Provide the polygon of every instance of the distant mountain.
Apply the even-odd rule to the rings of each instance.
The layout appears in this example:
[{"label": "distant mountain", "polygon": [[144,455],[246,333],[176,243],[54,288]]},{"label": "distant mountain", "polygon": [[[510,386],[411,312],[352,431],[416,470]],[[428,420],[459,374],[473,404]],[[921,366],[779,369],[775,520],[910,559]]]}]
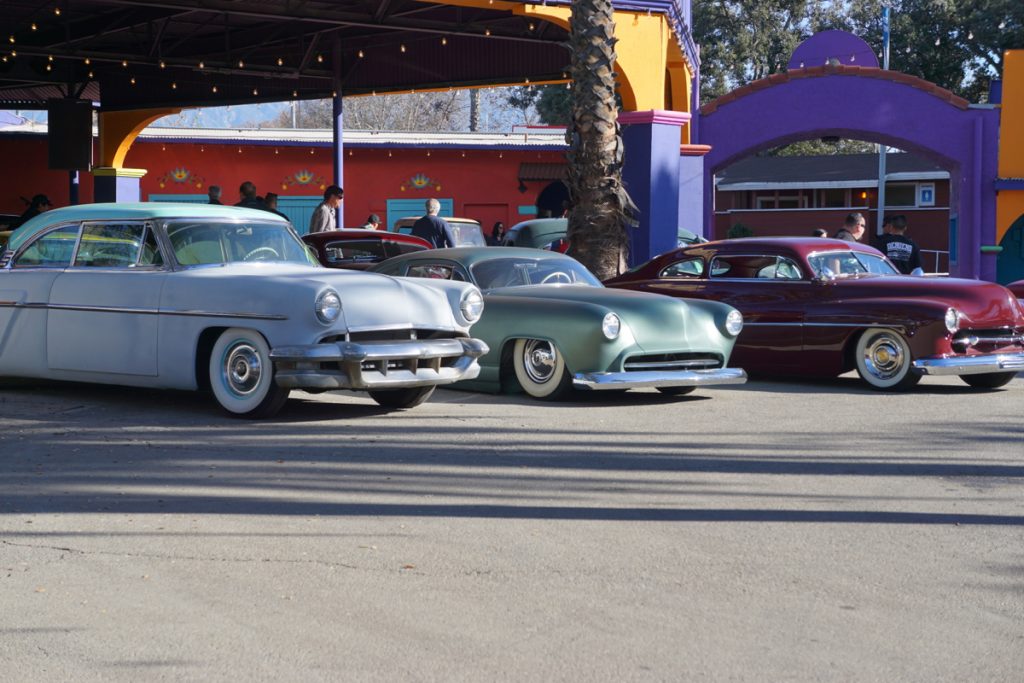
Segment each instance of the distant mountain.
[{"label": "distant mountain", "polygon": [[152,124],[159,127],[208,128],[254,128],[273,120],[283,110],[289,107],[289,102],[202,108],[185,110],[178,114],[161,118]]}]

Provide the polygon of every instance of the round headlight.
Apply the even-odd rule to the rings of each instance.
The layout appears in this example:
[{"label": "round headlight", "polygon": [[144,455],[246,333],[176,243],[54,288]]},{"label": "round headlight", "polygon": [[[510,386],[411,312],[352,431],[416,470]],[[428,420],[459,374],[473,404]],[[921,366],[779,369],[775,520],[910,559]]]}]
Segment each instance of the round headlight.
[{"label": "round headlight", "polygon": [[604,318],[602,322],[602,332],[608,340],[614,340],[619,336],[621,329],[621,319],[614,313],[608,313]]},{"label": "round headlight", "polygon": [[334,290],[328,289],[320,293],[316,300],[315,307],[316,318],[323,324],[331,324],[338,320],[341,312],[341,301],[339,296]]},{"label": "round headlight", "polygon": [[475,289],[471,289],[465,293],[462,299],[460,307],[462,313],[466,320],[471,323],[476,322],[481,317],[484,306],[484,302],[481,293]]},{"label": "round headlight", "polygon": [[731,310],[727,316],[725,325],[727,333],[733,336],[738,336],[742,330],[744,322],[742,314],[737,310]]},{"label": "round headlight", "polygon": [[957,309],[953,308],[948,308],[944,317],[945,326],[950,333],[954,333],[959,330],[961,315]]}]

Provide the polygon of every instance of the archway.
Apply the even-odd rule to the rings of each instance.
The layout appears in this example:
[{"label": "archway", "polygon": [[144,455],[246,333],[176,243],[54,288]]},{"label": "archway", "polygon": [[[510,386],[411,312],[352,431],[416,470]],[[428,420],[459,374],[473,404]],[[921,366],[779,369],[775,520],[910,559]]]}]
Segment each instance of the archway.
[{"label": "archway", "polygon": [[567,187],[563,181],[559,180],[551,183],[544,188],[538,195],[536,202],[537,217],[558,217],[562,215],[569,198],[569,192]]},{"label": "archway", "polygon": [[793,69],[745,86],[709,103],[701,110],[700,143],[712,145],[704,163],[704,227],[709,231],[714,211],[713,184],[714,174],[740,159],[770,148],[817,137],[837,136],[887,144],[925,157],[949,171],[951,195],[950,272],[967,277],[995,279],[996,260],[982,257],[980,247],[995,240],[995,209],[994,182],[997,175],[998,111],[970,107],[967,101],[927,81],[897,72],[846,65],[829,65]]},{"label": "archway", "polygon": [[1010,227],[1001,240],[1000,245],[1002,249],[997,258],[997,281],[1001,283],[1007,283],[1019,280],[1024,280],[1024,215],[1021,215]]}]

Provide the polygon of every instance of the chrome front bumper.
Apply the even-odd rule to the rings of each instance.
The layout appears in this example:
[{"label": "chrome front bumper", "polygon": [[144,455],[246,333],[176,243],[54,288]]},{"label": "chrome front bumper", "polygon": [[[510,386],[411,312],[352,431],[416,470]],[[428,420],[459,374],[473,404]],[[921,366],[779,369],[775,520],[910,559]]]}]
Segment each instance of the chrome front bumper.
[{"label": "chrome front bumper", "polygon": [[1024,352],[1009,353],[960,357],[948,357],[919,359],[913,362],[913,369],[917,372],[924,375],[965,375],[1024,371]]},{"label": "chrome front bumper", "polygon": [[286,388],[311,388],[327,390],[348,389],[360,390],[401,388],[448,384],[461,380],[475,379],[481,371],[477,359],[488,352],[487,344],[477,339],[454,339],[385,341],[379,342],[342,342],[274,348],[270,355],[274,363],[277,385]]},{"label": "chrome front bumper", "polygon": [[573,376],[573,386],[578,389],[591,390],[604,390],[690,386],[706,386],[736,384],[743,384],[748,380],[745,371],[738,368],[721,368],[706,370],[655,371],[644,371],[609,373],[578,373]]}]

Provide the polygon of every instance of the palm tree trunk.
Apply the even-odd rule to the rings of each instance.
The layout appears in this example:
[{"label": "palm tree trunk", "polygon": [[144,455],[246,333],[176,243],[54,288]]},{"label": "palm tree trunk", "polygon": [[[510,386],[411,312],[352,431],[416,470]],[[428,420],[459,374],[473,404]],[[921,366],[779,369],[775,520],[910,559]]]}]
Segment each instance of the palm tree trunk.
[{"label": "palm tree trunk", "polygon": [[569,148],[567,153],[570,206],[568,233],[570,253],[602,280],[623,272],[627,250],[626,224],[634,219],[636,208],[622,184],[623,147],[618,120],[618,107],[615,95],[615,50],[613,8],[610,0],[574,0],[570,24],[571,74],[573,81],[572,121],[566,135]]}]

